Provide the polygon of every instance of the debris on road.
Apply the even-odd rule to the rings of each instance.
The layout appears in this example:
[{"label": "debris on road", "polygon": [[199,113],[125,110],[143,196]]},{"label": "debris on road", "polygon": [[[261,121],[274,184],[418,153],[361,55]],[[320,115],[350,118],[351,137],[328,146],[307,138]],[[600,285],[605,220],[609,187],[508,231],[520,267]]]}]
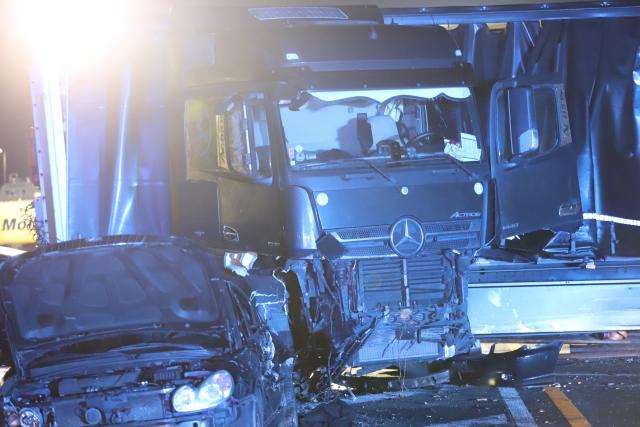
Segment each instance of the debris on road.
[{"label": "debris on road", "polygon": [[467,383],[471,384],[497,386],[532,385],[553,382],[554,373],[562,343],[561,341],[552,343],[533,348],[522,347],[514,351],[502,353],[491,352],[487,355],[476,354],[464,355],[453,358],[451,369],[451,375],[452,381],[462,384]]}]

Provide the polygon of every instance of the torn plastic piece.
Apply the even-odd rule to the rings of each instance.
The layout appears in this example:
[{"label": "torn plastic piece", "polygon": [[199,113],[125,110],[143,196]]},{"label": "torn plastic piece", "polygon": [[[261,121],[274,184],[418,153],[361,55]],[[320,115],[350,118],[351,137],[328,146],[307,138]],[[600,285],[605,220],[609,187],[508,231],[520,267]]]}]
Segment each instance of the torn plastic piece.
[{"label": "torn plastic piece", "polygon": [[549,256],[557,258],[567,257],[572,258],[579,256],[597,256],[597,246],[589,231],[589,226],[581,226],[576,232],[572,233],[561,231],[555,234],[543,248],[543,252]]},{"label": "torn plastic piece", "polygon": [[602,339],[612,341],[622,341],[628,339],[628,332],[626,331],[609,331],[611,332],[606,332],[602,334]]},{"label": "torn plastic piece", "polygon": [[322,403],[309,411],[301,411],[299,422],[302,427],[318,426],[332,426],[345,427],[353,425],[356,414],[353,408],[342,400],[338,399]]},{"label": "torn plastic piece", "polygon": [[253,252],[235,253],[230,253],[226,252],[224,258],[224,266],[225,268],[242,277],[246,277],[249,273],[249,271],[253,266],[258,257],[257,253]]},{"label": "torn plastic piece", "polygon": [[489,355],[476,354],[462,355],[454,358],[450,369],[452,382],[462,384],[469,384],[499,386],[514,386],[547,384],[554,382],[556,364],[562,345],[561,340],[552,343],[532,348],[522,347],[517,350],[503,353],[494,353],[494,347]]},{"label": "torn plastic piece", "polygon": [[456,352],[456,348],[455,345],[453,345],[449,346],[445,344],[444,347],[444,358],[449,358],[454,356]]},{"label": "torn plastic piece", "polygon": [[361,376],[349,377],[351,376],[343,376],[340,378],[342,385],[357,395],[407,390],[408,389],[414,389],[446,383],[451,379],[448,370],[438,372],[426,373],[422,375],[413,377],[408,377],[399,373],[395,375]]},{"label": "torn plastic piece", "polygon": [[337,259],[346,254],[347,250],[334,236],[330,234],[326,234],[317,240],[316,244],[319,251],[323,256],[329,259]]}]

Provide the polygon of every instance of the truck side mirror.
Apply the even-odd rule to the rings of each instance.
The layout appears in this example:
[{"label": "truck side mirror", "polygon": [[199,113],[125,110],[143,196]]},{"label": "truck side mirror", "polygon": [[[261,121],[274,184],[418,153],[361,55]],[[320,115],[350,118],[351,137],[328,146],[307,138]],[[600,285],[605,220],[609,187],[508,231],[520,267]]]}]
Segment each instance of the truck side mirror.
[{"label": "truck side mirror", "polygon": [[506,88],[508,124],[510,135],[512,157],[521,156],[531,152],[537,151],[539,147],[539,139],[538,130],[536,124],[535,107],[532,88],[528,87]]}]

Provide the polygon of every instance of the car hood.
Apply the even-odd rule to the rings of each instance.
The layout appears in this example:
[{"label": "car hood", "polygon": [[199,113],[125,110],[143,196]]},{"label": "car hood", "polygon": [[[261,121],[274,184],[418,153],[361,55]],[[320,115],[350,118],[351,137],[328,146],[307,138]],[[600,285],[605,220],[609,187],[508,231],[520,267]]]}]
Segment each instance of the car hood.
[{"label": "car hood", "polygon": [[173,241],[123,243],[44,250],[6,262],[0,270],[0,283],[9,344],[17,358],[39,348],[49,348],[57,343],[89,339],[93,336],[150,329],[195,332],[225,325],[227,301],[228,297],[222,286],[215,286],[216,276],[209,254],[193,245],[178,244]]}]

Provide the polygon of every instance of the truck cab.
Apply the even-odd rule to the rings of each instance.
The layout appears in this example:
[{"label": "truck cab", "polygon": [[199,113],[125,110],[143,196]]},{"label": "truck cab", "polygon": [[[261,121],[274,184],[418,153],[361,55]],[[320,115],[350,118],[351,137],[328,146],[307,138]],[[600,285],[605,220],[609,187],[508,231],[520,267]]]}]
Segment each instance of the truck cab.
[{"label": "truck cab", "polygon": [[[573,227],[581,219],[576,180],[570,181],[571,170],[557,166],[571,155],[562,85],[543,80],[498,82],[488,98],[479,94],[473,70],[454,39],[444,27],[384,25],[374,19],[350,22],[347,12],[344,17],[315,21],[257,22],[254,27],[185,35],[182,47],[181,84],[176,94],[184,122],[182,144],[185,164],[176,191],[178,232],[231,252],[255,252],[273,261],[289,294],[289,317],[298,355],[313,354],[310,370],[349,364],[377,368],[402,360],[429,361],[468,351],[475,345],[466,314],[466,285],[463,273],[476,250],[494,241],[545,226]],[[522,176],[523,166],[540,173],[538,181]],[[538,191],[556,180],[563,191]],[[256,21],[266,16],[251,11]]]}]

